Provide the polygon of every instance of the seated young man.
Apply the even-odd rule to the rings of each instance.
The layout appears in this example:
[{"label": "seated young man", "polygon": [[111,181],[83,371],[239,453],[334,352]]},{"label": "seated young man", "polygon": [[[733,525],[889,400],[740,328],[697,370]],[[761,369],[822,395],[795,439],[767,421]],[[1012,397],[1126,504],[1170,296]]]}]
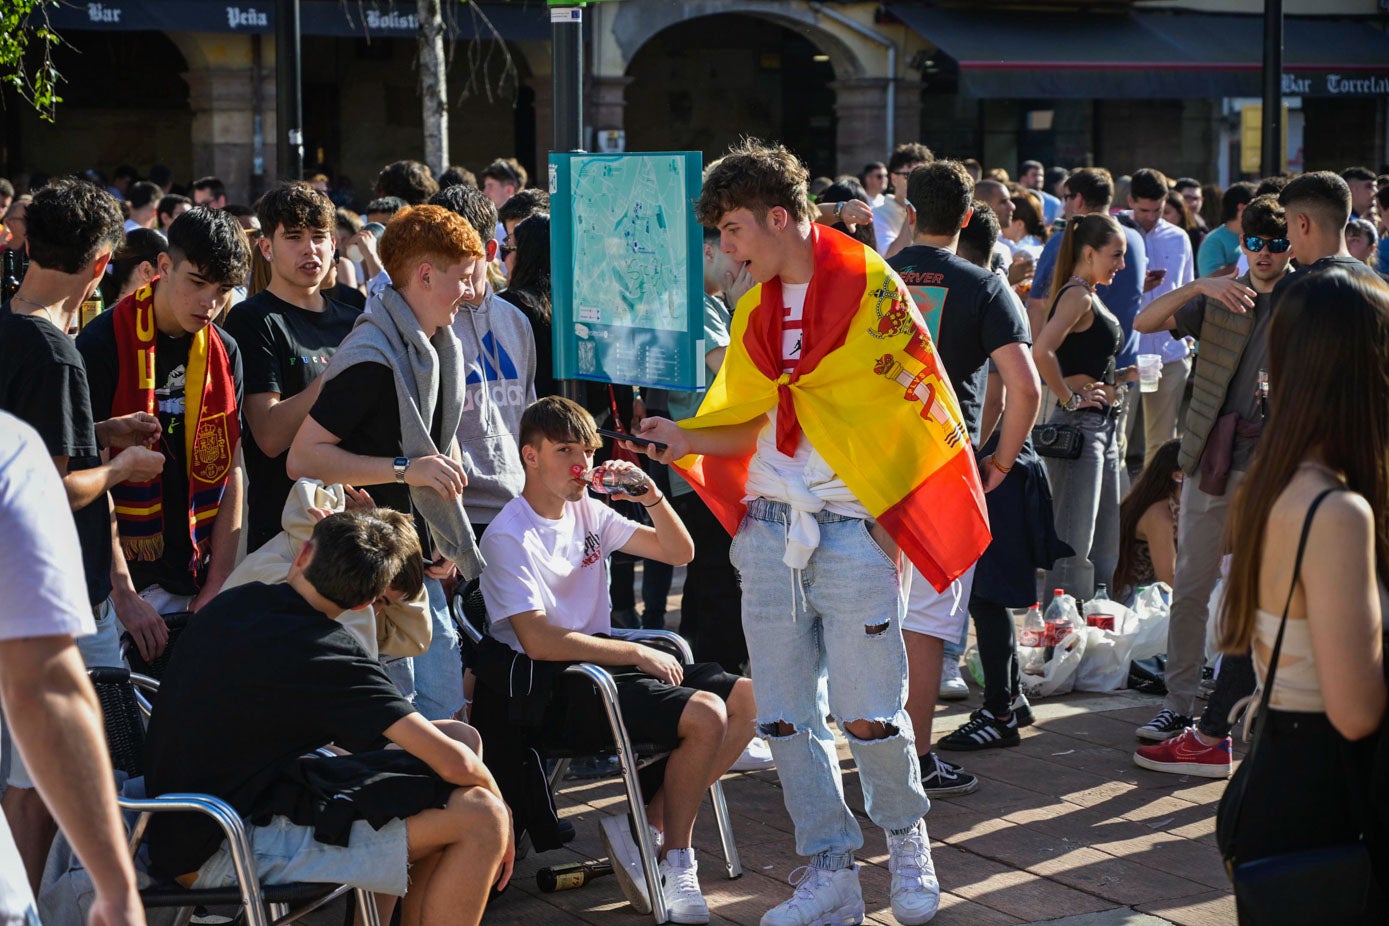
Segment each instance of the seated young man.
[{"label": "seated young man", "polygon": [[[505,505],[481,542],[486,564],[480,581],[495,638],[537,661],[584,661],[615,668],[620,705],[632,739],[672,747],[660,787],[649,795],[647,820],[663,838],[660,865],[672,922],[706,923],[710,915],[698,884],[691,829],[703,794],[738,758],[752,737],[755,707],[750,683],[709,662],[685,666],[664,652],[633,642],[611,639],[606,559],[616,551],[681,566],[694,556],[691,538],[665,498],[650,484],[640,496],[614,495],[614,499],[635,501],[647,507],[654,527],[640,526],[587,494],[584,475],[600,442],[590,413],[566,398],[550,396],[528,406],[520,422],[520,452],[526,476],[522,495]],[[625,895],[640,913],[651,909],[639,858],[625,816],[605,817],[602,834]],[[545,724],[583,743],[604,741],[608,725],[599,711],[565,709],[564,699],[555,698]],[[630,463],[612,462],[606,467],[636,470]]]},{"label": "seated young man", "polygon": [[[491,885],[505,886],[515,857],[509,815],[496,783],[479,757],[480,741],[471,727],[455,721],[427,722],[397,691],[380,666],[336,618],[345,610],[363,608],[378,598],[414,559],[416,576],[421,570],[418,538],[408,515],[376,508],[335,513],[321,520],[296,556],[285,584],[253,583],[226,591],[206,606],[188,626],[168,667],[147,735],[147,793],[196,792],[219,796],[244,817],[271,822],[247,827],[258,874],[267,883],[336,882],[404,899],[404,923],[479,923]],[[152,872],[199,888],[231,885],[235,879],[229,850],[211,820],[182,815],[156,815],[148,830]],[[324,795],[302,795],[305,778],[340,778],[348,766],[359,774],[349,813],[357,814],[375,773],[412,786],[405,800],[398,788],[379,796],[397,817],[378,829],[362,818],[351,821],[345,845],[322,841],[325,826],[341,820],[341,800],[307,826],[284,815]],[[330,743],[357,754],[345,758],[301,760],[307,752]],[[386,747],[387,740],[419,761],[414,763]]]}]

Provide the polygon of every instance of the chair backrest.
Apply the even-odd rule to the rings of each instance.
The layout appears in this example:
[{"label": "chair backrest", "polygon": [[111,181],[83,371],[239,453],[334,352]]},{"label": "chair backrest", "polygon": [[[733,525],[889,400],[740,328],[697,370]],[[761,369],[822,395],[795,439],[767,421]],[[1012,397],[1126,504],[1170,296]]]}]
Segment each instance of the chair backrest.
[{"label": "chair backrest", "polygon": [[162,616],[168,628],[168,642],[163,652],[151,662],[145,662],[134,645],[128,633],[123,635],[122,641],[127,644],[124,653],[132,671],[158,679],[162,679],[164,671],[171,657],[178,639],[192,616],[192,612],[183,611],[166,614]]},{"label": "chair backrest", "polygon": [[118,667],[95,667],[87,670],[103,711],[104,727],[109,751],[113,766],[133,777],[143,775],[145,727],[129,671]]}]

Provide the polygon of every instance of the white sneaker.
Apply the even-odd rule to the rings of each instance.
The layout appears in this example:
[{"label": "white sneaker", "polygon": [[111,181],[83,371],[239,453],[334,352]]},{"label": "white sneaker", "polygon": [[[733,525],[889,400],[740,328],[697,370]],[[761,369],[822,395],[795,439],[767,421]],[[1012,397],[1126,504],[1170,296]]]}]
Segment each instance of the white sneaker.
[{"label": "white sneaker", "polygon": [[697,875],[698,869],[694,849],[671,849],[660,863],[663,894],[666,902],[670,921],[679,924],[703,924],[709,922],[710,914],[708,906],[702,895]]},{"label": "white sneaker", "polygon": [[938,698],[942,700],[962,700],[967,698],[969,694],[968,686],[961,674],[959,660],[947,654],[943,658],[942,672]]},{"label": "white sneaker", "polygon": [[889,856],[889,869],[891,873],[890,904],[893,914],[902,926],[916,926],[929,922],[939,909],[940,888],[934,869],[925,822],[921,820],[910,832],[899,836],[888,835]]},{"label": "white sneaker", "polygon": [[730,766],[730,771],[754,771],[770,769],[776,767],[768,743],[760,737],[754,737],[737,760]]},{"label": "white sneaker", "polygon": [[848,868],[832,871],[805,866],[794,869],[787,881],[796,888],[791,898],[765,913],[760,921],[760,926],[856,926],[863,921],[864,911],[858,868],[856,864]]},{"label": "white sneaker", "polygon": [[[638,846],[631,832],[628,816],[624,814],[606,815],[600,821],[600,834],[619,885],[628,902],[637,913],[650,914],[651,907],[644,870]],[[659,852],[662,836],[655,828],[650,827],[654,849]]]}]

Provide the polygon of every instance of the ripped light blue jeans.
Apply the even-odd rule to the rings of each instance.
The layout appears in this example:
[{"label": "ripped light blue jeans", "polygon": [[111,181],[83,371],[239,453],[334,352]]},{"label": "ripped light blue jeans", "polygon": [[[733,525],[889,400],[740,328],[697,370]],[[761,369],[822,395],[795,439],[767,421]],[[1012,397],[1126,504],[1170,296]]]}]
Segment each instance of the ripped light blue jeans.
[{"label": "ripped light blue jeans", "polygon": [[[783,563],[790,506],[760,498],[749,503],[748,512],[733,541],[729,557],[741,576],[743,624],[750,654],[760,733],[768,740],[783,788],[785,805],[796,827],[797,853],[812,858],[814,867],[831,870],[849,867],[863,842],[861,829],[845,802],[834,737],[825,720],[828,711],[843,725],[856,720],[880,721],[893,727],[884,739],[862,740],[845,731],[860,776],[868,818],[891,834],[912,828],[931,807],[921,785],[912,726],[905,711],[907,666],[900,624],[905,606],[897,567],[871,536],[869,522],[823,511],[816,515],[821,539],[804,570],[794,571]],[[792,725],[794,733],[777,736],[779,722]]]}]

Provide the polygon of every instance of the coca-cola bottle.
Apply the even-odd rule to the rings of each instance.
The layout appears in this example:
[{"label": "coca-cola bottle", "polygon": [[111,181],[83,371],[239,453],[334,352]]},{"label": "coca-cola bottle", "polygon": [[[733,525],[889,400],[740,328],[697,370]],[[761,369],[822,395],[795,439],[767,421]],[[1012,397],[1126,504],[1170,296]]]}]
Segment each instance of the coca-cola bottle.
[{"label": "coca-cola bottle", "polygon": [[1045,628],[1043,644],[1045,648],[1044,657],[1049,661],[1053,656],[1055,647],[1061,644],[1065,637],[1074,632],[1079,616],[1075,608],[1074,599],[1062,589],[1054,589],[1054,595],[1045,613]]},{"label": "coca-cola bottle", "polygon": [[605,464],[594,468],[586,473],[582,473],[581,467],[575,466],[576,478],[586,481],[593,492],[600,494],[610,494],[623,493],[634,497],[643,495],[649,490],[650,484],[646,474],[638,469],[616,469]]}]

